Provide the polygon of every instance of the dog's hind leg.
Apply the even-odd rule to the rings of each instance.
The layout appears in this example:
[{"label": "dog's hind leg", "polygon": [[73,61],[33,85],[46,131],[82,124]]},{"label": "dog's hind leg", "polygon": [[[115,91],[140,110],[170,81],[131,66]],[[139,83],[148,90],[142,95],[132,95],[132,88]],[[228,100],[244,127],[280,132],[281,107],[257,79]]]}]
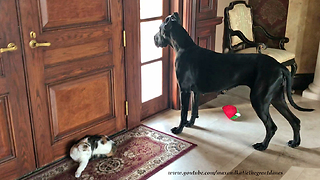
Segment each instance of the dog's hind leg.
[{"label": "dog's hind leg", "polygon": [[180,123],[178,127],[175,127],[171,129],[172,133],[177,134],[181,133],[183,129],[187,124],[188,122],[187,118],[189,105],[190,95],[190,90],[181,90],[181,105],[182,103],[181,112],[181,119]]},{"label": "dog's hind leg", "polygon": [[300,134],[300,121],[290,110],[287,105],[285,101],[284,92],[284,88],[282,87],[281,86],[277,92],[276,92],[274,97],[271,103],[279,112],[281,114],[285,117],[285,118],[290,124],[293,130],[294,135],[293,136],[293,140],[290,140],[287,145],[293,148],[299,146],[301,141]]},{"label": "dog's hind leg", "polygon": [[195,121],[195,119],[199,117],[198,114],[199,98],[199,94],[201,93],[194,91],[193,90],[193,95],[192,108],[192,112],[190,122],[189,120],[186,126],[187,127],[192,127],[194,125]]},{"label": "dog's hind leg", "polygon": [[273,121],[270,115],[269,111],[270,101],[272,100],[265,95],[269,93],[263,93],[255,91],[251,91],[250,97],[252,105],[258,116],[262,121],[266,129],[266,135],[264,140],[262,141],[264,142],[254,144],[253,147],[255,149],[261,151],[265,150],[268,146],[271,139],[274,135],[277,129],[277,127]]}]

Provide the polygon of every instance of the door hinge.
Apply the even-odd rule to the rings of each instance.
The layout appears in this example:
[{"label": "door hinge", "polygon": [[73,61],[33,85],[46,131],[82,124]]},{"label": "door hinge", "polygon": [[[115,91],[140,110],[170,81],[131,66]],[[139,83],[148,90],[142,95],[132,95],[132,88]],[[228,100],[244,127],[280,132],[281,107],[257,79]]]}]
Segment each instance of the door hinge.
[{"label": "door hinge", "polygon": [[127,31],[123,30],[123,46],[126,47],[126,32]]},{"label": "door hinge", "polygon": [[129,113],[128,108],[128,101],[125,101],[125,114],[127,117]]}]

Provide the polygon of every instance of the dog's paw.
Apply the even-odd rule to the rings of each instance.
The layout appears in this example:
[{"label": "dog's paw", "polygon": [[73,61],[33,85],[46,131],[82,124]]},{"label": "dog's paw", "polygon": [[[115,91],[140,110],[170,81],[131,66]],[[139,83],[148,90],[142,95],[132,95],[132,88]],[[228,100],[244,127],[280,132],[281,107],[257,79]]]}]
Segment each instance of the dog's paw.
[{"label": "dog's paw", "polygon": [[194,125],[194,121],[192,122],[191,120],[187,122],[189,123],[186,124],[186,127],[192,127]]},{"label": "dog's paw", "polygon": [[289,147],[294,148],[299,146],[300,144],[300,142],[297,142],[293,140],[290,140],[287,144]]},{"label": "dog's paw", "polygon": [[182,132],[182,128],[176,127],[175,127],[171,129],[171,132],[174,134],[180,134]]},{"label": "dog's paw", "polygon": [[187,122],[186,127],[192,127],[195,123],[196,118],[200,118],[199,117],[198,115],[192,115],[190,120]]},{"label": "dog's paw", "polygon": [[254,149],[258,150],[259,151],[263,151],[268,148],[266,147],[268,146],[266,146],[261,143],[257,143],[253,145],[252,145]]}]

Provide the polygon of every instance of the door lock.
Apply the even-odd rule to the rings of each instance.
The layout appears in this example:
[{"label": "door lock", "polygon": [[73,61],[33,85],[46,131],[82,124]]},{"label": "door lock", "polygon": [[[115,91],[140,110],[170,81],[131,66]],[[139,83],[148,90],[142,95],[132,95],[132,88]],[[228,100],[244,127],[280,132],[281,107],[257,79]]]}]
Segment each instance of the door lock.
[{"label": "door lock", "polygon": [[37,37],[35,32],[33,31],[31,31],[30,34],[30,38],[34,39],[32,40],[29,42],[29,46],[32,48],[43,47],[47,47],[51,46],[51,43],[50,42],[42,43],[38,43],[35,39]]},{"label": "door lock", "polygon": [[51,46],[51,43],[49,42],[43,43],[39,43],[35,40],[31,40],[29,43],[29,46],[32,48],[43,47],[47,47]]}]

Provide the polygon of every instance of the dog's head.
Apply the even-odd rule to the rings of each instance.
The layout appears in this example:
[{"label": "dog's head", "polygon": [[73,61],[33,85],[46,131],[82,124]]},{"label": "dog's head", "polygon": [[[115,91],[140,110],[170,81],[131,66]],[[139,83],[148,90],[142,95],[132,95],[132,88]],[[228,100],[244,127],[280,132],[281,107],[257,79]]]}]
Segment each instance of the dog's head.
[{"label": "dog's head", "polygon": [[156,46],[159,47],[165,47],[170,44],[170,31],[172,30],[173,26],[177,25],[181,23],[180,21],[180,17],[179,17],[178,13],[174,12],[173,14],[166,17],[165,21],[161,24],[159,28],[159,32],[154,36],[154,41]]}]

